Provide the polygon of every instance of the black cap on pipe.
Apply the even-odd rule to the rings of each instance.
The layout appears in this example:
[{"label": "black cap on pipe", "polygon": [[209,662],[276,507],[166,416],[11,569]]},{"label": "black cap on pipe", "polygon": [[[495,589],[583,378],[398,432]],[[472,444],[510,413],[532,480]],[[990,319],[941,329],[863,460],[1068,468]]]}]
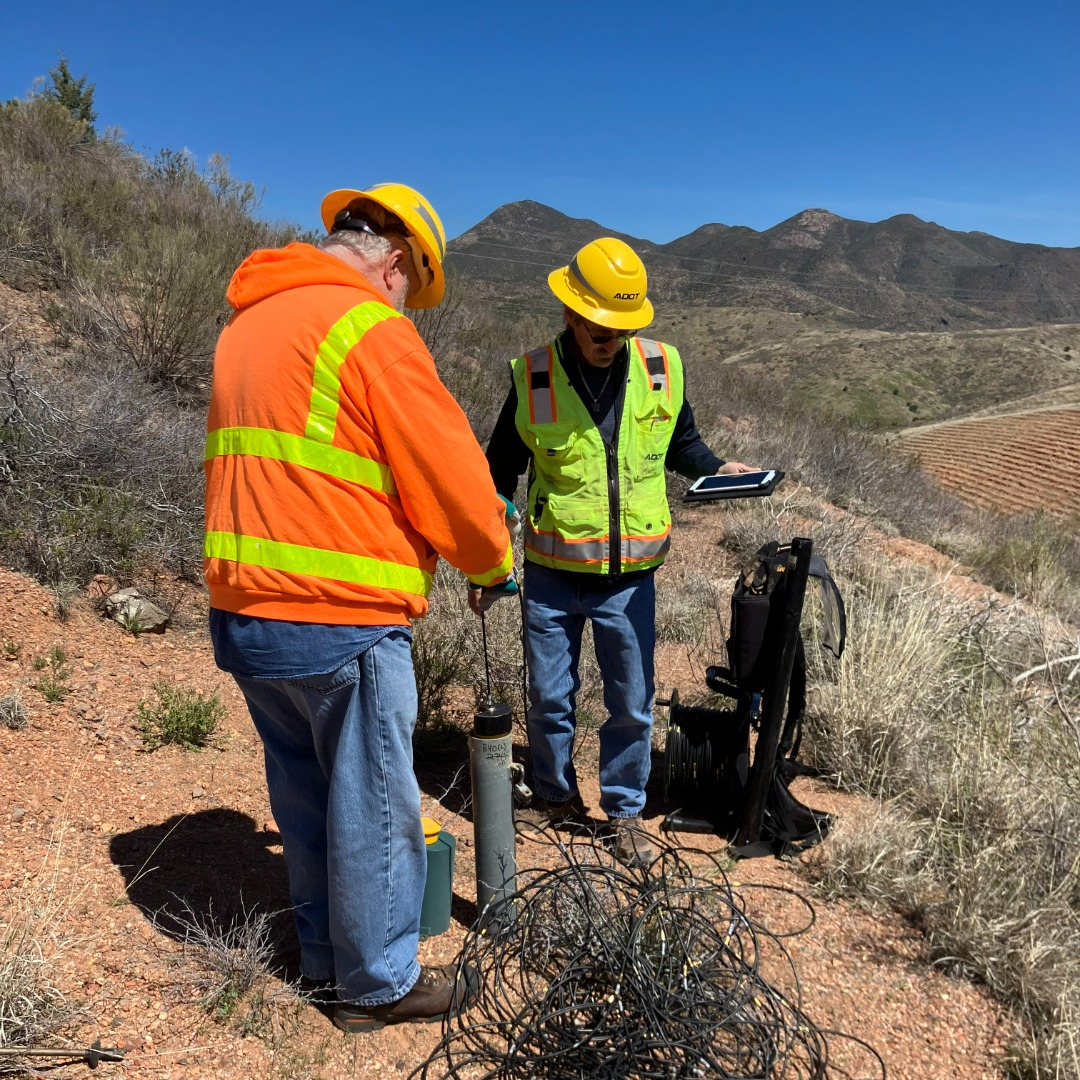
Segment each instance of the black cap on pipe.
[{"label": "black cap on pipe", "polygon": [[495,738],[504,737],[510,734],[512,729],[512,713],[510,708],[507,704],[490,702],[474,715],[474,725],[472,734],[476,737],[483,738]]}]

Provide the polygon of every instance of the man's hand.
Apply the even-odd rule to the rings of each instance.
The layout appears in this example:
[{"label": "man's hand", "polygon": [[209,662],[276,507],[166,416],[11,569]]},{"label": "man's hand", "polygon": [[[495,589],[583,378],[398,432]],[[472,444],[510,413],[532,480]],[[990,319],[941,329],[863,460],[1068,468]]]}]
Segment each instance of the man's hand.
[{"label": "man's hand", "polygon": [[[518,587],[512,568],[510,574],[504,581],[491,586],[482,586],[469,582],[468,601],[470,609],[477,615],[483,615],[499,598],[517,593]],[[500,493],[499,497],[505,506],[505,523],[510,536],[511,551],[518,540],[522,530],[521,514],[513,503]]]},{"label": "man's hand", "polygon": [[740,462],[732,462],[728,461],[717,470],[715,475],[729,475],[760,471],[756,466],[749,466]]},{"label": "man's hand", "polygon": [[499,596],[493,589],[470,585],[468,591],[468,601],[470,609],[477,615],[483,615],[495,603]]},{"label": "man's hand", "polygon": [[482,615],[500,598],[518,593],[518,587],[513,574],[504,581],[492,586],[483,587],[470,583],[468,590],[468,601],[470,609],[477,615]]}]

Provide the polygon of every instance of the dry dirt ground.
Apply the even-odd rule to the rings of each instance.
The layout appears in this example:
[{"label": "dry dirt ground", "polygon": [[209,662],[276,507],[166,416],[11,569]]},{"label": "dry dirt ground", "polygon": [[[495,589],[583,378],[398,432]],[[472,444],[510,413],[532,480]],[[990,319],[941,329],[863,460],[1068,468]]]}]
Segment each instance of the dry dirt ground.
[{"label": "dry dirt ground", "polygon": [[[53,594],[16,573],[0,569],[0,696],[20,694],[30,720],[20,731],[0,726],[0,918],[17,922],[34,908],[46,958],[42,975],[82,1010],[83,1021],[66,1032],[67,1046],[86,1047],[95,1041],[123,1052],[123,1062],[98,1064],[96,1075],[139,1078],[333,1078],[407,1075],[427,1057],[439,1038],[438,1025],[402,1026],[351,1038],[338,1033],[319,1009],[293,998],[283,981],[296,974],[286,880],[278,834],[267,803],[258,742],[236,689],[214,666],[198,590],[191,590],[166,634],[133,636],[80,601],[66,621],[57,620]],[[1002,1078],[1012,1020],[978,988],[945,976],[927,965],[923,940],[901,916],[869,915],[846,903],[815,898],[800,861],[785,863],[769,858],[743,861],[730,872],[754,917],[778,928],[804,911],[789,895],[751,888],[754,883],[777,885],[809,897],[817,917],[809,931],[786,941],[802,990],[803,1011],[817,1027],[851,1033],[875,1047],[893,1080]],[[280,976],[263,987],[264,1006],[252,1017],[243,1001],[225,1020],[199,1006],[201,970],[167,924],[170,914],[195,923],[210,915],[225,922],[236,910],[278,912]],[[476,913],[470,822],[461,816],[464,740],[424,748],[417,759],[426,813],[439,818],[459,843],[451,930],[420,945],[423,962],[454,960]],[[155,679],[219,695],[228,712],[214,748],[195,753],[168,746],[149,752],[140,737],[137,714]],[[66,653],[63,700],[50,704],[39,689],[41,662],[57,647]],[[858,803],[832,792],[802,788],[804,801],[848,819],[858,817]],[[669,687],[689,677],[675,651],[660,656],[660,681]],[[719,852],[724,843],[713,836],[668,834],[674,842]],[[657,833],[667,807],[652,784],[646,818]],[[828,1075],[881,1076],[864,1055],[851,1070]],[[587,804],[597,807],[595,778],[583,786]],[[523,856],[545,864],[543,852]]]}]

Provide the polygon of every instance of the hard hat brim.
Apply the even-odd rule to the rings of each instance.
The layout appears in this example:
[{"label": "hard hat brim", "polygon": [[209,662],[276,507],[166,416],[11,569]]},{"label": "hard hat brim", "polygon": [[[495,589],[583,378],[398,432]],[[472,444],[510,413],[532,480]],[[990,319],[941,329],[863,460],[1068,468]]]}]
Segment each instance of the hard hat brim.
[{"label": "hard hat brim", "polygon": [[653,321],[654,311],[652,303],[644,297],[639,307],[631,311],[617,311],[600,305],[596,296],[579,288],[568,265],[551,272],[548,277],[548,285],[556,297],[570,309],[597,325],[616,330],[639,330],[647,326]]}]

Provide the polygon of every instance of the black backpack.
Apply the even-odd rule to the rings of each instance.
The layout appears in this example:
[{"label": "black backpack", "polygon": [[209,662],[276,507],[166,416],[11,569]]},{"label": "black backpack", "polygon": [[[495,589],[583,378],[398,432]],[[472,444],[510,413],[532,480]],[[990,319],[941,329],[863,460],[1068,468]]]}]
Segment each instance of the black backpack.
[{"label": "black backpack", "polygon": [[[726,643],[729,667],[710,667],[705,678],[711,689],[736,699],[741,722],[736,729],[747,745],[738,752],[748,760],[750,727],[759,721],[761,696],[780,657],[787,600],[786,590],[791,545],[772,541],[762,546],[735,582],[731,600],[730,633]],[[789,786],[793,777],[813,771],[798,761],[806,699],[806,657],[801,633],[797,640],[789,687],[786,715],[776,755],[776,764],[766,805],[763,830],[770,838],[767,849],[781,855],[803,850],[826,836],[831,820],[828,814],[807,808],[790,794]],[[846,614],[842,597],[823,558],[812,553],[808,578],[817,581],[823,612],[822,645],[839,659],[846,641]],[[744,856],[762,853],[757,845],[748,845],[756,850],[735,851]]]}]

